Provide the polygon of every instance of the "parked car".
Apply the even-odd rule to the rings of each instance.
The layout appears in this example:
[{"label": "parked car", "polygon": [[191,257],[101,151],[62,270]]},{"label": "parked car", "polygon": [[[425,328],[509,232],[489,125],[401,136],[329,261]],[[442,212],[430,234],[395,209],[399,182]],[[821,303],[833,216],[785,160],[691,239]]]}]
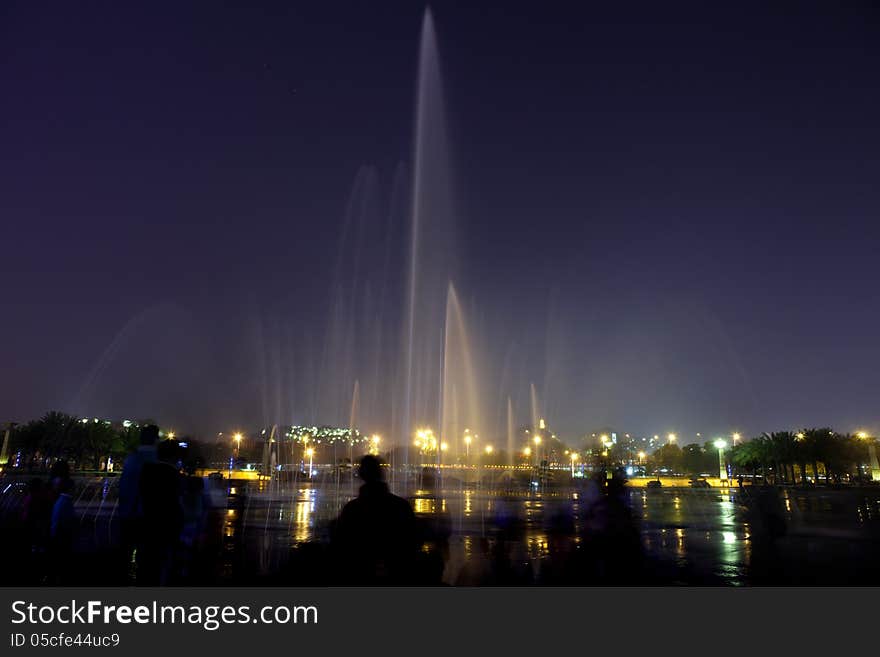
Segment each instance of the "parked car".
[{"label": "parked car", "polygon": [[709,488],[711,487],[708,481],[704,479],[693,479],[688,482],[692,488]]},{"label": "parked car", "polygon": [[646,487],[649,488],[658,488],[662,487],[662,485],[661,481],[657,480],[651,480],[647,482]]}]

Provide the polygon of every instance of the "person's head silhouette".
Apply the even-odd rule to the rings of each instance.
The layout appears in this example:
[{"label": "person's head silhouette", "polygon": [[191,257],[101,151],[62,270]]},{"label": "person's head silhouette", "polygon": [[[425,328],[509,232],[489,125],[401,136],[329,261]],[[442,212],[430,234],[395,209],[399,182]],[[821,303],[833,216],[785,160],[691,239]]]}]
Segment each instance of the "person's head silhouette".
[{"label": "person's head silhouette", "polygon": [[179,452],[178,444],[174,440],[168,439],[160,442],[157,446],[157,457],[159,461],[171,464],[176,464]]},{"label": "person's head silhouette", "polygon": [[159,434],[159,430],[158,426],[151,424],[141,427],[140,438],[140,444],[146,446],[153,446],[158,442]]},{"label": "person's head silhouette", "polygon": [[383,474],[380,461],[376,456],[367,454],[361,459],[358,472],[358,476],[367,484],[371,484],[383,481]]}]

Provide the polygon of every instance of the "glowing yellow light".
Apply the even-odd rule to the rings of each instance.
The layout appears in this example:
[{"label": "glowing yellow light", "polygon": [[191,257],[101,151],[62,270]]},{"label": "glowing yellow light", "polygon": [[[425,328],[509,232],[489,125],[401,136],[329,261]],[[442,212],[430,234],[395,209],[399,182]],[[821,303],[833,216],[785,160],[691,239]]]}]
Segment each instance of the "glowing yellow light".
[{"label": "glowing yellow light", "polygon": [[233,437],[234,440],[238,443],[240,443],[243,437],[244,436],[240,433],[235,433]]},{"label": "glowing yellow light", "polygon": [[727,447],[727,442],[722,439],[718,439],[714,441],[714,445],[717,449],[722,450]]},{"label": "glowing yellow light", "polygon": [[465,435],[464,440],[465,443],[469,445],[471,443],[472,439],[473,438],[469,435]]},{"label": "glowing yellow light", "polygon": [[307,448],[305,452],[308,457],[309,455],[310,459],[314,454],[314,449],[312,448]]},{"label": "glowing yellow light", "polygon": [[374,444],[378,444],[380,441],[380,436],[376,435],[373,435],[371,439],[373,443]]},{"label": "glowing yellow light", "polygon": [[643,459],[646,457],[646,453],[643,451],[641,451],[638,453],[639,459]]},{"label": "glowing yellow light", "polygon": [[573,452],[572,452],[570,456],[570,457],[572,461],[576,461],[579,457],[577,453]]},{"label": "glowing yellow light", "polygon": [[174,439],[175,435],[173,431],[169,431],[167,435],[168,437],[168,439]]},{"label": "glowing yellow light", "polygon": [[442,442],[440,446],[440,448],[443,452],[444,451],[448,449],[448,445],[446,442]]},{"label": "glowing yellow light", "polygon": [[668,436],[668,440],[670,443],[674,443],[677,439],[677,436],[673,433],[669,433]]},{"label": "glowing yellow light", "polygon": [[869,437],[868,436],[867,432],[863,431],[859,431],[856,435],[857,435],[857,437],[861,439],[865,439]]},{"label": "glowing yellow light", "polygon": [[542,417],[539,421],[539,428],[542,429],[542,430],[546,428],[545,421]]},{"label": "glowing yellow light", "polygon": [[541,440],[540,436],[535,436],[533,440],[535,444],[535,445],[539,445],[541,442]]},{"label": "glowing yellow light", "polygon": [[492,454],[494,450],[493,446],[491,445],[486,445],[485,450],[486,454]]},{"label": "glowing yellow light", "polygon": [[531,448],[529,447],[525,447],[523,451],[523,454],[526,456],[530,456],[531,454]]}]

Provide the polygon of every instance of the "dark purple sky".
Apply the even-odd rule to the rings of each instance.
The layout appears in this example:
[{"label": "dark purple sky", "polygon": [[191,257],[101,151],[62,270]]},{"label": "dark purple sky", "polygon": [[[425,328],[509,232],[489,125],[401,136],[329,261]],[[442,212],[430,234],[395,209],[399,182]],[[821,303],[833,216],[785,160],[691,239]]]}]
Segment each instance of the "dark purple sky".
[{"label": "dark purple sky", "polygon": [[[693,3],[628,3],[616,12],[586,3],[506,2],[433,4],[444,80],[456,208],[457,288],[484,353],[494,416],[502,396],[524,408],[533,381],[552,424],[568,437],[606,425],[637,433],[747,433],[818,424],[880,430],[878,239],[880,235],[880,12],[873,3]],[[10,2],[0,8],[0,197],[2,322],[0,326],[0,419],[22,421],[53,408],[117,418],[151,416],[182,431],[215,432],[272,420],[345,424],[341,404],[318,390],[348,390],[346,365],[329,344],[338,289],[363,277],[348,265],[353,252],[382,270],[364,308],[387,291],[380,319],[390,335],[400,330],[395,301],[402,288],[404,224],[392,211],[395,170],[411,161],[418,40],[423,7],[415,2],[329,2],[147,4]],[[354,179],[369,166],[365,195],[376,208],[359,216],[366,235],[343,231]],[[380,389],[362,391],[362,403],[383,397]]]}]

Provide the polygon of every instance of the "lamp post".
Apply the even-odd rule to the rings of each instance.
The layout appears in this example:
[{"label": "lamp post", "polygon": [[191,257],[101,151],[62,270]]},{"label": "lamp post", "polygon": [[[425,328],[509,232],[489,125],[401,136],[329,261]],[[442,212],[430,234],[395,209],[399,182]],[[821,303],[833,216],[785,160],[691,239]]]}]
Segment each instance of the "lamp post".
[{"label": "lamp post", "polygon": [[868,453],[869,465],[871,473],[871,477],[872,481],[880,481],[880,463],[878,463],[878,458],[876,448],[876,440],[863,431],[857,432],[857,437],[868,442]]},{"label": "lamp post", "polygon": [[[234,464],[238,457],[239,456],[240,444],[242,437],[242,433],[238,432],[233,435],[233,440],[235,444],[233,455],[230,459],[229,464],[228,474],[228,478],[231,479]],[[222,436],[222,433],[217,435]]]},{"label": "lamp post", "polygon": [[313,464],[314,449],[310,447],[306,449],[305,453],[309,458],[309,471],[308,475],[310,480],[312,478]]},{"label": "lamp post", "polygon": [[719,459],[719,477],[723,484],[728,478],[726,465],[724,457],[724,450],[727,446],[727,442],[722,439],[718,439],[714,442],[714,446],[718,449]]},{"label": "lamp post", "polygon": [[571,468],[571,475],[573,479],[575,475],[575,463],[578,459],[578,455],[575,451],[570,454]]}]

